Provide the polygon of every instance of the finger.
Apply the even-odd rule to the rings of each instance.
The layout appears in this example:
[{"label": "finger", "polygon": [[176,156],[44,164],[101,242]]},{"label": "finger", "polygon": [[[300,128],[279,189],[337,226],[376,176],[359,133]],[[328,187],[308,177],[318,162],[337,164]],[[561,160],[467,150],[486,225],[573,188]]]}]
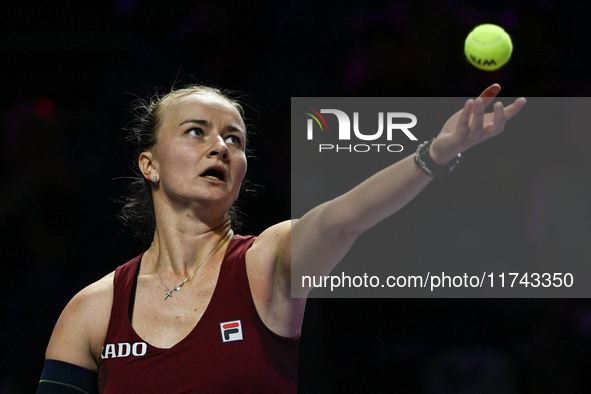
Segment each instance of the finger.
[{"label": "finger", "polygon": [[499,93],[501,90],[501,86],[498,84],[493,84],[483,91],[480,96],[483,100],[483,106],[486,107],[490,104]]},{"label": "finger", "polygon": [[499,134],[503,131],[506,120],[507,120],[505,112],[505,108],[503,107],[502,103],[498,102],[494,106],[494,120],[488,129],[486,133],[491,135],[489,136],[494,136]]},{"label": "finger", "polygon": [[474,102],[473,116],[471,125],[470,126],[470,138],[474,139],[478,139],[481,134],[483,129],[484,107],[482,98],[477,98]]},{"label": "finger", "polygon": [[520,111],[526,103],[527,102],[525,98],[522,97],[517,99],[514,103],[508,106],[504,109],[504,115],[506,120],[510,119]]},{"label": "finger", "polygon": [[461,111],[456,128],[456,129],[462,133],[468,132],[470,124],[469,124],[474,104],[474,100],[470,99],[471,100],[467,100],[462,111]]}]

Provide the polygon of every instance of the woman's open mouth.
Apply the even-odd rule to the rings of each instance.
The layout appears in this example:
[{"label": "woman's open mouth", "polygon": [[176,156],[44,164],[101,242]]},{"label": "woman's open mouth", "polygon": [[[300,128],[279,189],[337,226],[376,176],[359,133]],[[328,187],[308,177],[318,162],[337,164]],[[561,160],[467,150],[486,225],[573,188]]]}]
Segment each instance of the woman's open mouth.
[{"label": "woman's open mouth", "polygon": [[223,170],[217,167],[213,167],[208,169],[200,176],[210,179],[214,180],[225,181],[225,174]]}]

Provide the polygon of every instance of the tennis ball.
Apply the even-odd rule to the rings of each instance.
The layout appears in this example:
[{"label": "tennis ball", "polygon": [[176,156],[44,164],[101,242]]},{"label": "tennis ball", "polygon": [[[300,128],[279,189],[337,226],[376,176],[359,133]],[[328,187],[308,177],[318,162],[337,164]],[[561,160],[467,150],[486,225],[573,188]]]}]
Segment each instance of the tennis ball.
[{"label": "tennis ball", "polygon": [[491,24],[483,24],[475,28],[467,37],[465,43],[465,54],[469,62],[477,68],[487,71],[493,71],[498,69],[504,65],[510,59],[513,47],[510,37],[501,27]]}]

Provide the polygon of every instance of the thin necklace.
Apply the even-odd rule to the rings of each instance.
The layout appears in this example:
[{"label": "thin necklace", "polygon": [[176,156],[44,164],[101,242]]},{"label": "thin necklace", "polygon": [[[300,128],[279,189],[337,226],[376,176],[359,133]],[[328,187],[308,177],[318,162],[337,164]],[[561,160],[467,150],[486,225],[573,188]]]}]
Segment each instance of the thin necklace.
[{"label": "thin necklace", "polygon": [[165,287],[167,289],[166,294],[165,301],[174,294],[171,293],[174,291],[180,291],[182,286],[186,283],[189,278],[194,275],[201,265],[213,254],[233,230],[229,229],[225,236],[221,239],[215,247],[206,255],[192,272],[178,285],[173,288],[173,290],[170,290],[159,273],[154,257],[154,246],[152,241],[150,251],[151,249],[151,255],[154,266],[159,277],[162,283]]}]

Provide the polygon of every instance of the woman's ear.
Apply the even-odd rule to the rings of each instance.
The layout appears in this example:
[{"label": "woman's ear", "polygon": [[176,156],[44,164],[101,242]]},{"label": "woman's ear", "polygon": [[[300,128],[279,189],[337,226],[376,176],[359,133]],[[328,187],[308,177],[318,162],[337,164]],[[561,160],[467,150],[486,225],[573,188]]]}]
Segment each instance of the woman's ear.
[{"label": "woman's ear", "polygon": [[153,153],[149,151],[145,151],[140,154],[138,161],[138,166],[144,177],[146,179],[157,184],[159,179],[159,175],[156,167],[154,163]]}]

